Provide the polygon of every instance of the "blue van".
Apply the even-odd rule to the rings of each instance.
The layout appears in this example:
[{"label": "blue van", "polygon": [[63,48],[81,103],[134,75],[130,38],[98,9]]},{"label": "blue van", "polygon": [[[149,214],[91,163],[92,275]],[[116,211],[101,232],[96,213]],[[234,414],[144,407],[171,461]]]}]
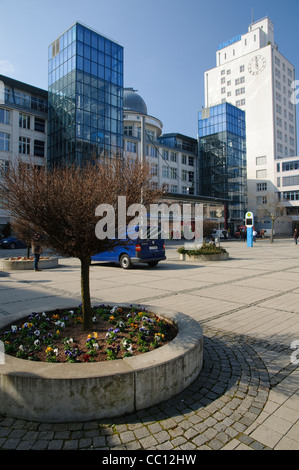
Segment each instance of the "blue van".
[{"label": "blue van", "polygon": [[[123,269],[127,269],[131,268],[133,264],[142,263],[148,264],[151,267],[157,266],[158,262],[166,259],[165,252],[165,243],[164,239],[160,238],[160,232],[158,239],[151,238],[131,240],[122,245],[116,246],[110,251],[101,252],[91,257],[91,261],[101,261],[119,263]],[[150,236],[150,228],[148,228],[147,235]]]}]

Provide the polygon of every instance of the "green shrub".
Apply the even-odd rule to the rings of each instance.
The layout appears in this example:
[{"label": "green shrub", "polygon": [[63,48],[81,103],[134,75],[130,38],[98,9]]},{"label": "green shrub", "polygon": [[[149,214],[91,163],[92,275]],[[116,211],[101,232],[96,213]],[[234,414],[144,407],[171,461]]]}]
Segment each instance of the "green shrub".
[{"label": "green shrub", "polygon": [[223,248],[221,246],[217,246],[213,244],[206,244],[204,243],[200,249],[190,250],[188,250],[183,247],[181,247],[177,250],[179,254],[186,254],[191,256],[210,255],[226,253],[228,252]]}]

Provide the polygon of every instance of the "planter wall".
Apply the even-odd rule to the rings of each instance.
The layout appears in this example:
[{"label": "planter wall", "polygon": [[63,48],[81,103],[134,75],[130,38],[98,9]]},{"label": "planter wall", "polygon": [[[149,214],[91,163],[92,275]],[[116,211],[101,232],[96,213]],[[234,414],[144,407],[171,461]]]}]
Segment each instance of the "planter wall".
[{"label": "planter wall", "polygon": [[[3,260],[2,267],[3,270],[11,271],[14,270],[33,270],[34,265],[34,261],[32,260]],[[38,265],[40,269],[49,269],[54,268],[58,266],[58,258],[51,258],[47,259],[40,259]]]},{"label": "planter wall", "polygon": [[229,253],[219,253],[221,254],[207,255],[196,255],[198,256],[185,254],[180,254],[180,260],[195,261],[221,261],[229,259]]},{"label": "planter wall", "polygon": [[176,323],[179,331],[177,337],[167,345],[142,355],[114,361],[75,364],[69,363],[44,363],[18,359],[5,355],[5,362],[0,369],[0,414],[26,420],[52,422],[83,421],[119,416],[149,407],[162,402],[178,394],[196,379],[202,369],[203,359],[203,336],[201,327],[196,321],[181,313],[168,313],[167,317]]}]

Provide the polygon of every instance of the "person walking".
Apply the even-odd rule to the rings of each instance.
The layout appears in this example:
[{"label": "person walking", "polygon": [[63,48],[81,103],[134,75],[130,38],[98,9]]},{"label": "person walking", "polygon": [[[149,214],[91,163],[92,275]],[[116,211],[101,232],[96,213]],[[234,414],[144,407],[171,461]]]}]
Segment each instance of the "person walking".
[{"label": "person walking", "polygon": [[298,239],[298,234],[299,236],[298,230],[299,229],[295,228],[293,236],[295,244],[297,245]]},{"label": "person walking", "polygon": [[42,247],[40,237],[36,236],[38,237],[35,237],[31,244],[32,248],[32,253],[34,256],[34,270],[36,271],[40,271],[42,270],[38,268],[38,265],[41,253],[42,253]]}]

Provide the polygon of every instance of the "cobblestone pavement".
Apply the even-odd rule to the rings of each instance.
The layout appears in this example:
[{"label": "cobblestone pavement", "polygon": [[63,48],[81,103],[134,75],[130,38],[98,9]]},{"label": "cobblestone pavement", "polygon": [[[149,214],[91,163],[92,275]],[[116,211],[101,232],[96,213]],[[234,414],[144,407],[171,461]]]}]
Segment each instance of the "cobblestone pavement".
[{"label": "cobblestone pavement", "polygon": [[[298,366],[290,361],[290,339],[299,339],[297,326],[294,330],[293,324],[298,324],[299,289],[288,282],[283,289],[282,285],[287,273],[290,280],[294,272],[299,273],[291,255],[289,261],[276,270],[271,256],[262,260],[260,268],[275,285],[268,291],[266,280],[260,279],[260,288],[265,294],[249,304],[233,303],[228,310],[222,295],[219,304],[223,308],[212,315],[208,313],[200,320],[204,333],[204,365],[199,377],[184,391],[172,399],[151,408],[123,417],[84,423],[62,423],[56,424],[29,422],[8,417],[0,417],[0,449],[35,450],[79,450],[88,449],[111,450],[238,450],[299,449],[299,381]],[[243,271],[241,276],[232,276],[237,263],[233,263],[221,272],[226,274],[225,285],[231,296],[242,283],[255,280],[255,276]],[[182,285],[180,292],[156,292],[156,302],[168,304],[175,298],[176,303],[185,292],[181,274],[175,273]],[[208,307],[210,298],[204,298],[205,288],[192,293],[192,285],[188,289],[191,299]],[[274,320],[281,339],[275,341],[269,331],[274,328]],[[237,256],[244,247],[232,245],[231,250]],[[215,286],[215,278],[209,285],[207,278],[208,268],[204,276],[207,288]],[[265,304],[275,298],[276,305],[266,310]],[[271,311],[271,320],[264,320],[264,327],[260,328],[260,318],[266,318]],[[295,304],[288,302],[289,294],[295,294]],[[280,307],[278,299],[285,295],[284,308]],[[286,324],[292,325],[286,332]]]}]

